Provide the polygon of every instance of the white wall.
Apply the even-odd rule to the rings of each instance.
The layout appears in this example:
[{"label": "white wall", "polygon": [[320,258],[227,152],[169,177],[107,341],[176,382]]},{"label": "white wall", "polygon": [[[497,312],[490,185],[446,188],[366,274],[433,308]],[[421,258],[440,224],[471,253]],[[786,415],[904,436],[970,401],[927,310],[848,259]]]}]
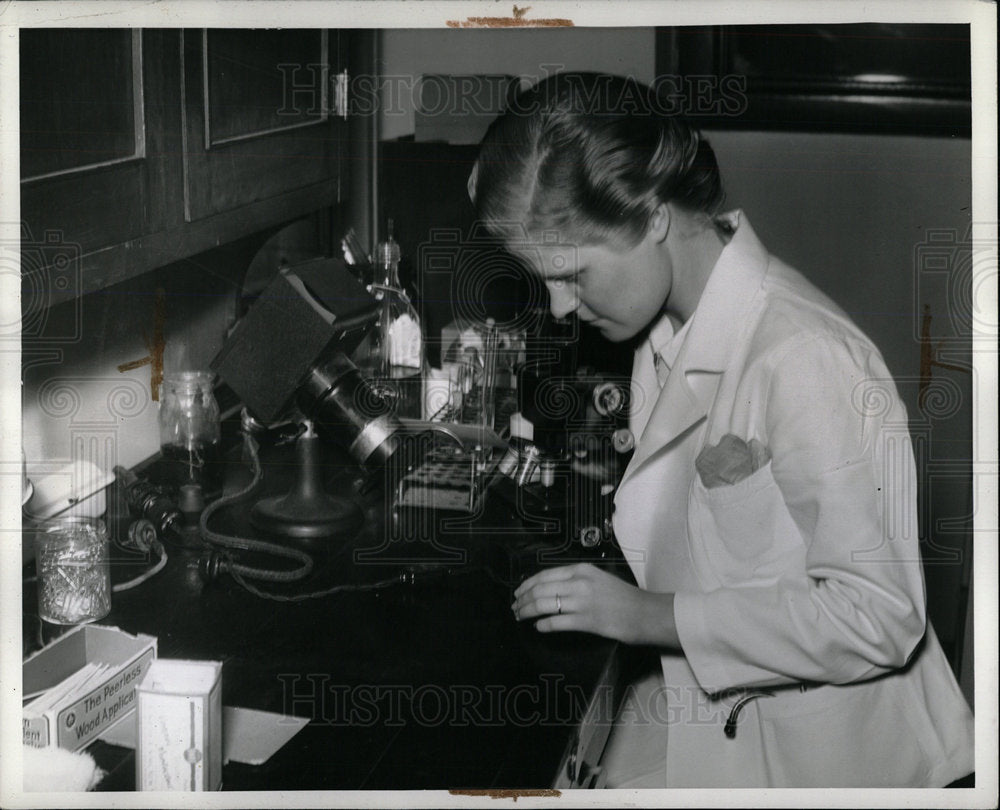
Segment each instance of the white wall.
[{"label": "white wall", "polygon": [[567,28],[556,31],[541,29],[483,30],[423,29],[389,29],[383,32],[380,63],[382,75],[387,80],[383,91],[392,93],[391,99],[383,98],[380,125],[383,141],[414,134],[414,88],[422,74],[506,74],[534,80],[559,70],[593,70],[633,76],[641,81],[651,82],[655,74],[654,28]]},{"label": "white wall", "polygon": [[225,328],[234,315],[236,299],[233,282],[220,278],[212,267],[190,269],[173,267],[171,272],[158,271],[79,299],[50,309],[48,316],[53,321],[78,324],[79,340],[53,349],[23,347],[22,440],[30,477],[36,480],[72,460],[89,460],[107,472],[117,463],[129,468],[159,450],[158,403],[153,399],[151,364],[121,371],[118,367],[149,356],[153,338],[158,286],[164,289],[165,312],[163,361],[166,372],[206,367],[221,344]]},{"label": "white wall", "polygon": [[78,339],[55,346],[22,345],[22,442],[30,478],[35,480],[71,461],[89,460],[108,473],[116,463],[129,468],[159,451],[158,402],[154,397],[150,364],[120,371],[120,367],[149,356],[154,339],[158,289],[163,289],[163,369],[165,373],[208,368],[235,319],[238,299],[245,278],[260,289],[282,262],[293,262],[319,254],[314,222],[305,217],[271,236],[265,232],[228,244],[55,307],[46,313],[53,334],[76,334]]},{"label": "white wall", "polygon": [[154,340],[158,289],[163,289],[163,369],[167,373],[189,369],[207,369],[235,316],[237,297],[244,273],[267,235],[259,235],[227,245],[52,308],[45,313],[53,334],[77,334],[77,339],[49,347],[26,342],[22,347],[22,440],[29,478],[37,480],[73,461],[89,461],[108,473],[115,464],[132,467],[159,451],[158,402],[153,393],[151,365],[119,369],[148,356]]},{"label": "white wall", "polygon": [[[918,292],[943,291],[926,273],[921,277],[916,256],[929,231],[947,229],[964,234],[970,222],[971,182],[971,141],[917,137],[710,131],[705,133],[716,152],[727,193],[727,207],[744,207],[757,233],[772,252],[803,271],[844,306],[885,352],[892,373],[914,383],[920,363]],[[935,295],[929,302],[932,306],[932,330],[941,337],[955,304]]]}]

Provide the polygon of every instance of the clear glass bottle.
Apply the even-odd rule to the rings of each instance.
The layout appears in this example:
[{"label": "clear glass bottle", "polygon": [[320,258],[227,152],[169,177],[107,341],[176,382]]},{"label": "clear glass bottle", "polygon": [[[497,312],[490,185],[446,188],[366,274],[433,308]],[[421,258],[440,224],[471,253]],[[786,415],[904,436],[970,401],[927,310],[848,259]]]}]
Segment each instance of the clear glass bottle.
[{"label": "clear glass bottle", "polygon": [[389,219],[387,239],[377,245],[374,258],[376,280],[370,289],[379,303],[378,321],[353,357],[363,375],[367,377],[381,393],[392,401],[395,413],[399,416],[420,419],[422,415],[422,374],[424,359],[424,345],[421,319],[402,286],[399,277],[400,248],[393,235],[393,220]]},{"label": "clear glass bottle", "polygon": [[215,492],[221,484],[220,443],[220,411],[212,389],[213,374],[202,371],[185,371],[164,376],[161,392],[159,418],[161,453],[166,469],[166,477],[177,487],[190,484],[199,484],[206,495]]}]

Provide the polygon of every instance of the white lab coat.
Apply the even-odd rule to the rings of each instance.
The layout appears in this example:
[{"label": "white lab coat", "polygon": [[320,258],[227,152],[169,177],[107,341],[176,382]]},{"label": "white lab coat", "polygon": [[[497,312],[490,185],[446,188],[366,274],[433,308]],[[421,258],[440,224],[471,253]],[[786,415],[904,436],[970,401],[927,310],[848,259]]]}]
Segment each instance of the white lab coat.
[{"label": "white lab coat", "polygon": [[[769,255],[739,211],[732,214],[736,231],[716,264],[661,393],[653,372],[650,345],[638,349],[633,379],[637,402],[646,402],[632,418],[638,445],[615,496],[614,531],[641,588],[675,594],[676,623],[683,653],[662,655],[663,682],[653,720],[667,744],[662,783],[668,787],[868,786],[939,787],[974,770],[973,719],[931,627],[925,624],[925,593],[918,543],[915,470],[905,411],[879,352],[841,310],[797,272]],[[727,434],[762,442],[772,459],[736,485],[706,489],[695,469],[695,457]],[[737,699],[761,688],[774,694],[750,700],[740,709],[734,738],[727,738],[723,727]]]}]

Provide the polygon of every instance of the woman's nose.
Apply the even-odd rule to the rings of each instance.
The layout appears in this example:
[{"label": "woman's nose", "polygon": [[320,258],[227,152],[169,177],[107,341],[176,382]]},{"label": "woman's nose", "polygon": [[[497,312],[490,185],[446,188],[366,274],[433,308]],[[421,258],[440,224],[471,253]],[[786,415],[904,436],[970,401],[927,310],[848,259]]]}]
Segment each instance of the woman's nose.
[{"label": "woman's nose", "polygon": [[550,310],[554,318],[563,318],[576,311],[579,306],[579,298],[574,284],[563,281],[549,283],[548,288],[550,299]]}]

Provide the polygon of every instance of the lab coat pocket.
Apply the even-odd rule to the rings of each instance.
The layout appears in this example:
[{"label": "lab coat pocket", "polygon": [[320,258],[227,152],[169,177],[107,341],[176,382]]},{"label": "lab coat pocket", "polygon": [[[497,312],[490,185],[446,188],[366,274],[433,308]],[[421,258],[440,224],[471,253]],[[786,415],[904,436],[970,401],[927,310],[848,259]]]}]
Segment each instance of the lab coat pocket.
[{"label": "lab coat pocket", "polygon": [[849,687],[825,686],[800,694],[789,695],[787,702],[777,698],[757,701],[770,784],[783,787],[925,787],[929,769],[929,760],[918,736],[912,733],[906,718],[908,707],[900,704],[873,682]]},{"label": "lab coat pocket", "polygon": [[804,554],[804,545],[772,473],[772,466],[769,462],[752,474],[733,485],[710,488],[705,487],[699,476],[694,476],[689,497],[689,536],[692,556],[703,581],[713,587],[764,584],[775,580]]}]

